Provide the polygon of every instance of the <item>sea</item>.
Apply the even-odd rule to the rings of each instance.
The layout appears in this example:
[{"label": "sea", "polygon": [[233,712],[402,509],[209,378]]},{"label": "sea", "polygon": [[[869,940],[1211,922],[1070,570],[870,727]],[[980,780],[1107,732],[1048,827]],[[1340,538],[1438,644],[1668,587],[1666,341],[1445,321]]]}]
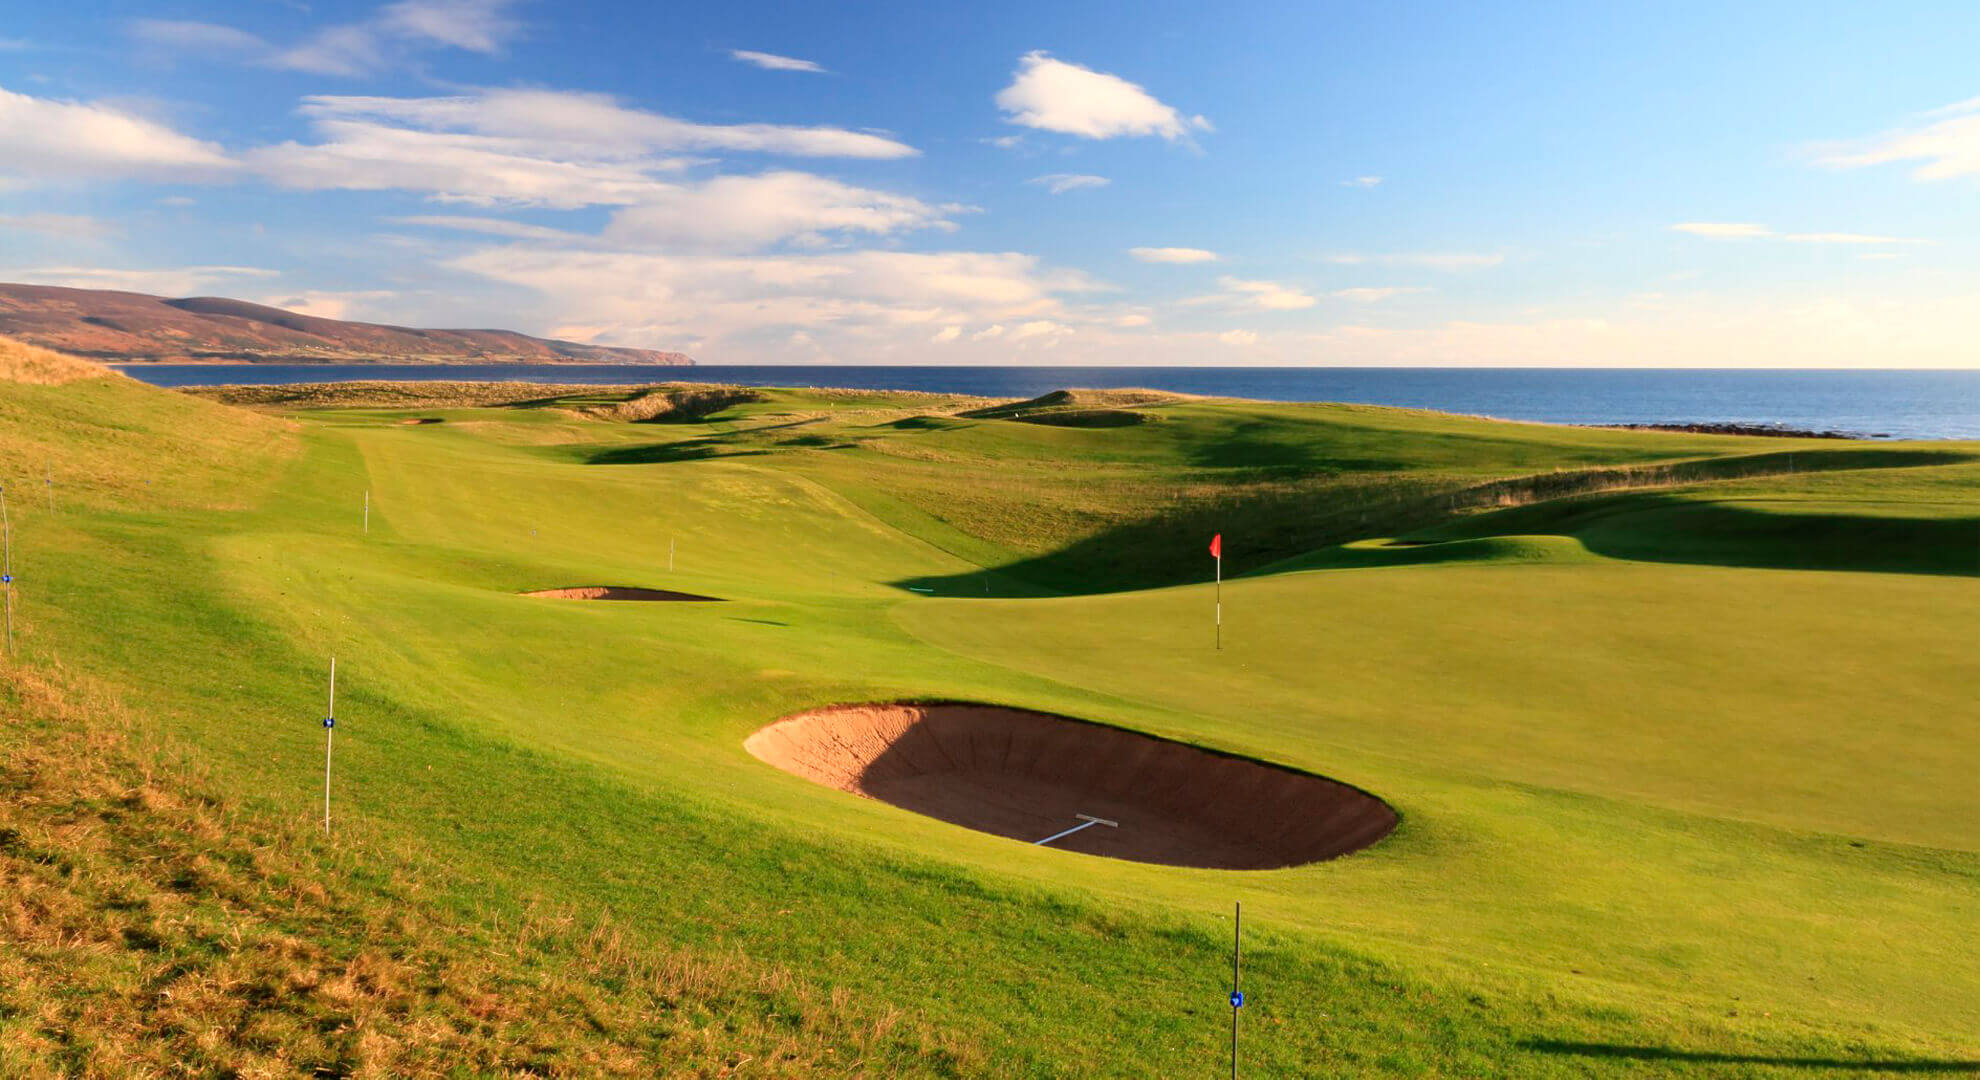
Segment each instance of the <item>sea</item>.
[{"label": "sea", "polygon": [[518,381],[597,385],[671,381],[712,382],[751,386],[828,387],[956,393],[995,398],[1028,398],[1059,389],[1141,387],[1192,394],[1293,402],[1346,402],[1411,407],[1514,420],[1587,425],[1724,423],[1834,432],[1881,439],[1980,439],[1980,370],[1801,370],[1496,368],[895,366],[700,365],[688,368],[611,365],[133,365],[119,366],[129,375],[160,386],[261,385],[367,380],[418,381]]}]

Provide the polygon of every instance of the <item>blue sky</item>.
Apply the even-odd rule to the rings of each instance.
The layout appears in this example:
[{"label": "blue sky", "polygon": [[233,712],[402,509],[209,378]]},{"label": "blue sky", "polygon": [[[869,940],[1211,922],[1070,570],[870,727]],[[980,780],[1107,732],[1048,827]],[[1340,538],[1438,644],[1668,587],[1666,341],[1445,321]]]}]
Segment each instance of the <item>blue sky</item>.
[{"label": "blue sky", "polygon": [[1369,364],[1980,367],[1980,7],[1950,4],[1322,4],[677,5],[468,0],[234,3],[19,5],[0,26],[0,280],[244,297],[326,315],[429,326],[499,326],[602,343],[685,349],[705,362]]}]

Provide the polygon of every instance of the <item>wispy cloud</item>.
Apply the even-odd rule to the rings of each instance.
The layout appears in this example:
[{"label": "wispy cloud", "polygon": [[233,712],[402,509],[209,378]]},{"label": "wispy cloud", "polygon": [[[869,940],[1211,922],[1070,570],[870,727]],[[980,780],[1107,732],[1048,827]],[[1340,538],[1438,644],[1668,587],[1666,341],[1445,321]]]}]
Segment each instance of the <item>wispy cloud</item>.
[{"label": "wispy cloud", "polygon": [[230,171],[236,164],[219,145],[178,133],[161,124],[113,106],[33,97],[0,89],[0,175],[11,175],[27,181],[131,176],[194,177]]},{"label": "wispy cloud", "polygon": [[279,273],[273,269],[220,265],[167,268],[132,269],[67,266],[23,268],[0,268],[0,279],[26,283],[81,288],[123,290],[171,296],[184,296],[209,290],[227,283],[237,284],[244,280],[278,277]]},{"label": "wispy cloud", "polygon": [[517,0],[403,0],[383,6],[372,18],[323,27],[293,44],[277,44],[235,27],[202,21],[141,18],[126,23],[126,32],[151,49],[151,58],[179,61],[194,56],[226,55],[263,66],[322,75],[353,77],[388,71],[421,49],[452,48],[488,55],[497,54],[522,31],[522,24],[509,13]]},{"label": "wispy cloud", "polygon": [[1224,344],[1235,347],[1244,347],[1255,345],[1258,340],[1258,335],[1255,331],[1243,329],[1232,329],[1219,334],[1217,339]]},{"label": "wispy cloud", "polygon": [[1819,144],[1811,148],[1818,164],[1834,168],[1849,169],[1904,162],[1918,162],[1911,175],[1916,180],[1933,181],[1980,174],[1980,96],[1924,113],[1919,117],[1920,123],[1860,140]]},{"label": "wispy cloud", "polygon": [[1421,287],[1353,287],[1333,291],[1327,294],[1331,297],[1358,303],[1376,303],[1399,296],[1428,292],[1429,289]]},{"label": "wispy cloud", "polygon": [[1274,311],[1289,311],[1310,308],[1317,303],[1317,299],[1297,287],[1270,280],[1248,280],[1226,275],[1219,278],[1219,284],[1225,291],[1220,294],[1196,298],[1193,303],[1221,303],[1230,307]]},{"label": "wispy cloud", "polygon": [[694,163],[668,152],[708,150],[817,157],[896,158],[915,155],[915,149],[883,136],[838,128],[753,124],[723,125],[700,124],[626,107],[603,95],[540,90],[491,90],[472,95],[430,98],[316,96],[305,99],[302,110],[320,135],[314,143],[289,142],[248,151],[243,160],[278,184],[296,189],[405,190],[425,192],[437,200],[485,206],[530,205],[566,209],[595,205],[628,205],[677,198],[678,187],[660,179]]},{"label": "wispy cloud", "polygon": [[1010,85],[996,94],[995,101],[1010,123],[1092,139],[1154,135],[1173,141],[1187,138],[1191,133],[1212,130],[1210,122],[1201,116],[1185,117],[1175,108],[1156,99],[1140,86],[1119,77],[1056,59],[1041,50],[1023,55]]},{"label": "wispy cloud", "polygon": [[730,54],[733,59],[767,70],[815,73],[826,73],[827,69],[816,63],[811,61],[758,51],[739,50],[730,50]]},{"label": "wispy cloud", "polygon": [[1216,262],[1219,258],[1217,253],[1203,249],[1180,247],[1136,247],[1127,250],[1131,256],[1142,262],[1168,264],[1186,264]]},{"label": "wispy cloud", "polygon": [[1364,175],[1341,181],[1341,186],[1366,189],[1376,187],[1382,183],[1382,177],[1374,175]]},{"label": "wispy cloud", "polygon": [[1112,182],[1109,178],[1095,175],[1058,173],[1045,175],[1029,179],[1026,183],[1045,187],[1052,194],[1056,195],[1076,190],[1097,188],[1107,186]]},{"label": "wispy cloud", "polygon": [[1487,268],[1503,264],[1505,256],[1498,254],[1472,253],[1398,253],[1382,254],[1340,253],[1322,256],[1321,260],[1338,265],[1376,265],[1414,267],[1450,272]]},{"label": "wispy cloud", "polygon": [[1740,239],[1766,237],[1773,235],[1767,227],[1753,223],[1685,222],[1669,226],[1669,230],[1694,235],[1715,238],[1735,238]]},{"label": "wispy cloud", "polygon": [[110,235],[120,231],[117,225],[94,217],[51,213],[18,215],[0,214],[0,229],[19,230],[73,238],[95,238]]},{"label": "wispy cloud", "polygon": [[1846,232],[1779,233],[1764,225],[1753,223],[1686,222],[1669,226],[1670,230],[1698,236],[1717,239],[1777,239],[1795,242],[1823,244],[1862,245],[1901,245],[1922,244],[1928,242],[1921,239]]}]

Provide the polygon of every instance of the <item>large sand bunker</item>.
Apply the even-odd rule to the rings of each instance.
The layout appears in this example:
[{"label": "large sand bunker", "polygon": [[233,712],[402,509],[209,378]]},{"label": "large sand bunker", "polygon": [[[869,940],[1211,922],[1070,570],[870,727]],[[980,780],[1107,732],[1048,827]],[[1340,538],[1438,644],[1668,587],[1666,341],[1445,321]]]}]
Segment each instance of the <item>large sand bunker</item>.
[{"label": "large sand bunker", "polygon": [[581,586],[525,592],[521,595],[537,598],[572,600],[674,602],[716,602],[719,598],[682,592],[636,587],[614,586]]},{"label": "large sand bunker", "polygon": [[1398,820],[1396,812],[1376,796],[1323,777],[1074,719],[1009,708],[951,703],[842,705],[793,715],[759,730],[744,743],[751,755],[797,776],[969,828],[1033,843],[1080,824],[1084,815],[1118,823],[1084,827],[1050,845],[1090,854],[1167,865],[1230,869],[1271,869],[1324,860],[1365,848],[1391,833]]}]

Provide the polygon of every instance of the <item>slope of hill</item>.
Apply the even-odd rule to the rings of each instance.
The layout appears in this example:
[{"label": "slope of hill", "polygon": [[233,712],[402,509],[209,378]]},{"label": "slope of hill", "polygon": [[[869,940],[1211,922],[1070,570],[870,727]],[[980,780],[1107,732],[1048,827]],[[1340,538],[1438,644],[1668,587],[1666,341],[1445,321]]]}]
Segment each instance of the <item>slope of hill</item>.
[{"label": "slope of hill", "polygon": [[213,297],[170,299],[139,293],[0,283],[0,333],[32,344],[88,357],[138,362],[434,363],[595,363],[688,366],[694,361],[683,353],[592,345],[533,337],[508,330],[429,330],[321,318],[238,300]]}]

